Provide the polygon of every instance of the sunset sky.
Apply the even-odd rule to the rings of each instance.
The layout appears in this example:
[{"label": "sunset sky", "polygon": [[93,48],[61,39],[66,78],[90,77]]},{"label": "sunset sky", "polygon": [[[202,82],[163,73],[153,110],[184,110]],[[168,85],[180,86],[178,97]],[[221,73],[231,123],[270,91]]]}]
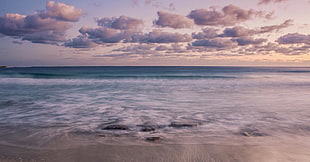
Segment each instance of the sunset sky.
[{"label": "sunset sky", "polygon": [[108,65],[227,65],[235,66],[242,65],[300,66],[310,66],[310,0],[233,0],[114,0],[93,0],[87,1],[65,0],[58,1],[32,0],[1,0],[0,15],[0,65],[15,66],[31,66]]}]

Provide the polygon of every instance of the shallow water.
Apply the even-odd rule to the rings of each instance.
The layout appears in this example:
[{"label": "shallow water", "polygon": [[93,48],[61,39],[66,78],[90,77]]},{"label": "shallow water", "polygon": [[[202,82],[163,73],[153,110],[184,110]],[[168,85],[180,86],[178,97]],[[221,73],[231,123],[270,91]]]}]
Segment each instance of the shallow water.
[{"label": "shallow water", "polygon": [[[186,137],[200,138],[218,136],[232,139],[244,132],[258,131],[261,136],[301,138],[310,138],[310,68],[282,68],[236,67],[36,67],[34,68],[14,68],[0,69],[0,133],[2,142],[24,145],[41,145],[56,137],[70,133],[100,135],[111,137],[129,137],[144,138],[148,136],[160,136],[165,138]],[[101,129],[110,124],[120,124],[128,126],[130,130],[120,131]],[[199,123],[198,127],[187,127],[177,128],[168,126],[173,122],[192,123]],[[152,125],[158,128],[155,132],[140,132],[141,125]],[[185,143],[181,140],[174,140],[175,143]],[[19,140],[15,137],[26,137]],[[204,140],[196,141],[200,143]]]}]

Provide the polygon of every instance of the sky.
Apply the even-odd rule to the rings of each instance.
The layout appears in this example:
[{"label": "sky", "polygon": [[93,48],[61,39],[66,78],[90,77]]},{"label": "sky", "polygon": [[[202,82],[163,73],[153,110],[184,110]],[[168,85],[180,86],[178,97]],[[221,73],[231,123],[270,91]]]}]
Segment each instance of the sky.
[{"label": "sky", "polygon": [[56,1],[39,0],[1,0],[0,15],[0,65],[13,66],[106,66],[114,65],[149,66],[242,66],[310,66],[310,0],[229,0],[108,0],[91,0],[87,1],[65,0]]}]

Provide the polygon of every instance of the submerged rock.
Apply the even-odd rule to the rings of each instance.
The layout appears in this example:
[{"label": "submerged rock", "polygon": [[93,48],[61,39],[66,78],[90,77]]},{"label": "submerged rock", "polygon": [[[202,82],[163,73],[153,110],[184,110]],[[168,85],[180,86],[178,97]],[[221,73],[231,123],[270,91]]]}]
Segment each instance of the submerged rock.
[{"label": "submerged rock", "polygon": [[256,137],[265,136],[268,134],[263,133],[256,129],[244,129],[240,131],[241,133],[241,135],[248,137],[252,137],[250,136]]},{"label": "submerged rock", "polygon": [[125,125],[110,125],[103,128],[105,130],[129,130],[129,127]]},{"label": "submerged rock", "polygon": [[248,132],[242,132],[241,134],[248,137],[251,136]]},{"label": "submerged rock", "polygon": [[200,123],[192,122],[187,122],[189,123],[185,122],[170,122],[172,123],[168,126],[177,128],[188,127],[196,127],[200,125]]},{"label": "submerged rock", "polygon": [[157,136],[153,137],[147,137],[146,140],[149,141],[153,142],[157,141],[162,140],[162,138]]},{"label": "submerged rock", "polygon": [[143,132],[151,132],[156,130],[156,128],[152,126],[146,126],[148,127],[144,127],[140,130]]}]

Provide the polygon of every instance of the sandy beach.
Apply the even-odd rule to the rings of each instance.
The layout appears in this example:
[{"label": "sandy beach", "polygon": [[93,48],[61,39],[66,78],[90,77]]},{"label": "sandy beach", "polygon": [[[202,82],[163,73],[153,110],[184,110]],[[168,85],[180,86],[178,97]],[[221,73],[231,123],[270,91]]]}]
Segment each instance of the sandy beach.
[{"label": "sandy beach", "polygon": [[[173,144],[174,140],[168,139],[154,142],[140,141],[137,139],[129,137],[108,137],[89,138],[86,143],[85,137],[83,144],[82,139],[78,140],[79,137],[74,137],[69,140],[59,139],[51,142],[47,145],[38,147],[25,147],[0,144],[0,161],[7,162],[33,161],[60,162],[81,162],[90,161],[129,162],[144,161],[165,162],[180,161],[189,162],[193,161],[220,162],[246,162],[250,161],[255,162],[293,162],[291,161],[305,162],[309,161],[310,155],[309,138],[304,138],[305,141],[297,139],[289,139],[285,141],[278,140],[272,137],[238,137],[239,141],[235,139],[230,140],[228,139],[220,141],[216,138],[209,138],[197,139],[195,143],[189,141],[193,138],[183,138],[178,140],[186,142],[185,143]],[[207,142],[203,145],[203,141]]]}]

